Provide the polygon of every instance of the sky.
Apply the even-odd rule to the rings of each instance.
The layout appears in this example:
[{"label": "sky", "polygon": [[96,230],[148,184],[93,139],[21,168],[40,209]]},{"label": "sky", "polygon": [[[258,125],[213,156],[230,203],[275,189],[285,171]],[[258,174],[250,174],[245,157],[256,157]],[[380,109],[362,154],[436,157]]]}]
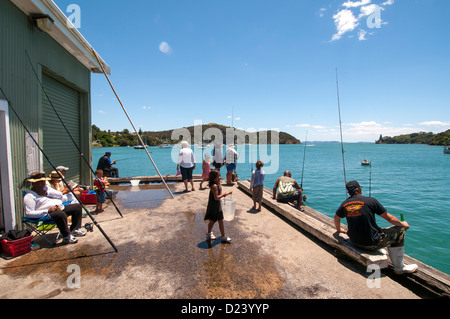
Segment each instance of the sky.
[{"label": "sky", "polygon": [[[373,142],[380,137],[420,132],[440,133],[450,128],[450,1],[446,0],[271,0],[195,0],[191,1],[157,0],[53,0],[111,68],[110,80],[135,126],[145,131],[159,131],[191,126],[195,123],[216,123],[248,130],[274,129],[289,133],[301,140],[316,141],[340,141],[340,127],[344,142]],[[92,123],[103,130],[120,131],[133,129],[103,74],[92,74]]]}]

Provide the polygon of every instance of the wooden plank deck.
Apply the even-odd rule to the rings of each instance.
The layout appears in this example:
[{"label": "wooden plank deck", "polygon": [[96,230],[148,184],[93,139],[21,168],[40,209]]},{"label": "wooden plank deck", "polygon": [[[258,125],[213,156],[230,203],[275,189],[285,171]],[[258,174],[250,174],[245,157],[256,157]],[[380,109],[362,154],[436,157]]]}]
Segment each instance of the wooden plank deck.
[{"label": "wooden plank deck", "polygon": [[[372,252],[365,251],[353,246],[351,242],[346,234],[337,234],[335,228],[333,219],[318,212],[309,207],[305,206],[305,211],[301,212],[291,205],[279,203],[272,198],[272,191],[266,187],[264,190],[263,203],[265,206],[275,211],[323,242],[363,265],[368,266],[374,264],[378,265],[381,269],[392,268],[392,265],[386,254],[380,251]],[[450,276],[405,254],[404,261],[407,264],[418,264],[419,270],[413,274],[403,275],[398,276],[399,280],[406,280],[418,285],[440,297],[446,298],[450,298]],[[237,184],[239,188],[247,194],[251,195],[249,181],[239,181]],[[347,226],[340,224],[344,228]]]},{"label": "wooden plank deck", "polygon": [[[116,178],[108,177],[108,182],[112,185],[116,185],[121,184],[130,183],[131,180],[140,180],[140,183],[148,184],[151,183],[158,183],[162,182],[160,176],[139,176],[137,177],[122,177]],[[182,180],[181,175],[176,176],[174,175],[166,175],[168,176],[163,176],[166,182],[181,182]],[[201,181],[202,179],[201,175],[193,175],[193,180],[196,181]]]},{"label": "wooden plank deck", "polygon": [[[380,251],[370,252],[364,251],[352,245],[347,235],[343,234],[337,235],[334,225],[334,221],[330,218],[306,206],[304,212],[301,212],[291,205],[278,203],[276,200],[272,199],[272,191],[265,187],[263,199],[263,203],[267,206],[283,216],[304,230],[313,235],[330,246],[340,251],[365,266],[376,264],[382,269],[389,267],[387,255]],[[247,181],[239,181],[238,187],[250,195],[250,183]]]}]

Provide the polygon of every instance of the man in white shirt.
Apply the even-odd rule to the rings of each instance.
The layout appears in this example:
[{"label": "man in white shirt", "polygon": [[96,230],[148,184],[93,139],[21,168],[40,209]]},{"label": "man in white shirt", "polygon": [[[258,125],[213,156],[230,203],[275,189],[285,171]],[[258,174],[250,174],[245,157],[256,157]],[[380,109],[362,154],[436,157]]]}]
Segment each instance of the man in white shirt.
[{"label": "man in white shirt", "polygon": [[177,164],[177,171],[180,170],[185,187],[185,190],[182,192],[188,192],[188,181],[191,185],[192,191],[195,191],[193,180],[193,171],[196,167],[194,154],[187,141],[183,141],[181,144],[182,148],[179,153]]},{"label": "man in white shirt", "polygon": [[238,155],[237,151],[233,148],[236,147],[232,144],[230,144],[226,151],[226,161],[227,175],[226,173],[227,180],[227,184],[231,185],[235,184],[233,182],[233,172],[236,168],[235,159],[237,159]]},{"label": "man in white shirt", "polygon": [[[79,240],[73,236],[84,236],[86,233],[80,230],[82,219],[82,208],[80,203],[64,205],[63,203],[71,201],[74,195],[70,194],[64,195],[60,192],[47,186],[46,183],[49,178],[42,172],[32,173],[27,181],[32,183],[31,191],[24,196],[24,211],[27,218],[38,219],[49,215],[55,223],[60,231],[63,238],[63,243],[75,243]],[[67,219],[68,216],[72,216],[72,223],[69,230]]]}]

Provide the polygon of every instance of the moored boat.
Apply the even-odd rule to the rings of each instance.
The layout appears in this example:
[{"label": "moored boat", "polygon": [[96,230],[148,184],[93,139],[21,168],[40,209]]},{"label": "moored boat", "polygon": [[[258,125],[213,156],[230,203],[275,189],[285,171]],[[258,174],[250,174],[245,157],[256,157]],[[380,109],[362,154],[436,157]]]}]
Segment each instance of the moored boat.
[{"label": "moored boat", "polygon": [[450,154],[450,146],[445,146],[444,149],[444,154]]},{"label": "moored boat", "polygon": [[371,164],[372,163],[366,160],[365,158],[363,162],[361,162],[362,167],[363,166],[370,166]]}]

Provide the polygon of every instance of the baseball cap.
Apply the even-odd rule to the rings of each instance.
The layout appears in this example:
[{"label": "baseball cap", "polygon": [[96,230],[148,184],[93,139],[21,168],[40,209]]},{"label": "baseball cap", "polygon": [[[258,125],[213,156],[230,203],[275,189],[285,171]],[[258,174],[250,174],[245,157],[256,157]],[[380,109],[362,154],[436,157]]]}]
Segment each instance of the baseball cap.
[{"label": "baseball cap", "polygon": [[352,191],[358,188],[361,188],[360,184],[355,180],[351,181],[346,184],[346,187],[348,191]]}]

